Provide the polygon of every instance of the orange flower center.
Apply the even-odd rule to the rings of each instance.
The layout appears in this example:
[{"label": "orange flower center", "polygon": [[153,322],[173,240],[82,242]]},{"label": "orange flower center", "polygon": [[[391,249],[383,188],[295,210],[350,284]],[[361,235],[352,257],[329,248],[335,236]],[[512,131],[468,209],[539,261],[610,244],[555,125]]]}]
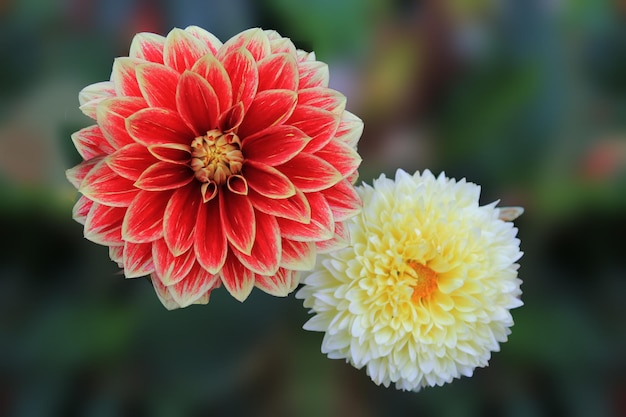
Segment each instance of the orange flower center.
[{"label": "orange flower center", "polygon": [[243,155],[241,151],[241,142],[238,136],[232,132],[225,134],[218,130],[210,130],[205,135],[197,137],[191,142],[191,168],[193,169],[196,179],[204,183],[213,183],[218,186],[225,184],[230,176],[238,174],[242,171]]},{"label": "orange flower center", "polygon": [[413,290],[412,299],[413,303],[418,303],[420,300],[428,298],[437,288],[437,273],[427,266],[411,260],[408,265],[410,268],[407,273],[414,278],[415,282],[412,286]]}]

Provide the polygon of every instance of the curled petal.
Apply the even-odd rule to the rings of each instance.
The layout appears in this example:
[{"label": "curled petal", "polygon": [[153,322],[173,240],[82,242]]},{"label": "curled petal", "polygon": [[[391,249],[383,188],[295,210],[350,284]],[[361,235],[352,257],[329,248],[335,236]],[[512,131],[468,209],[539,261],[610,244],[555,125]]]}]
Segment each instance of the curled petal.
[{"label": "curled petal", "polygon": [[70,136],[77,150],[83,159],[86,160],[99,156],[107,155],[113,153],[115,149],[106,139],[98,125],[93,125],[79,130]]},{"label": "curled petal", "polygon": [[152,255],[156,274],[164,285],[169,286],[180,282],[191,270],[195,262],[195,254],[192,249],[179,256],[174,256],[163,239],[160,239],[152,243]]},{"label": "curled petal", "polygon": [[176,103],[180,115],[190,129],[194,131],[195,136],[200,136],[208,131],[217,127],[218,116],[220,114],[218,98],[212,86],[202,77],[194,72],[186,71],[180,77],[176,93]]},{"label": "curled petal", "polygon": [[129,180],[136,181],[147,168],[156,162],[156,159],[142,144],[132,143],[121,148],[106,158],[106,162],[113,171],[119,175]]},{"label": "curled petal", "polygon": [[165,37],[152,33],[143,32],[135,35],[131,43],[129,56],[132,58],[137,58],[156,63],[163,64],[163,52],[165,41]]},{"label": "curled petal", "polygon": [[212,180],[207,183],[202,184],[201,189],[201,193],[204,204],[208,202],[217,196],[218,191],[218,187],[214,180]]},{"label": "curled petal", "polygon": [[305,153],[301,153],[289,161],[276,167],[279,170],[287,176],[296,187],[305,192],[316,192],[330,187],[336,184],[343,179],[341,173],[332,165],[326,161],[316,156]]},{"label": "curled petal", "polygon": [[192,26],[187,26],[184,30],[199,40],[208,47],[211,54],[215,55],[222,46],[222,42],[213,34],[197,26],[191,25]]},{"label": "curled petal", "polygon": [[233,104],[233,92],[231,82],[229,76],[221,62],[214,56],[210,54],[207,54],[197,61],[194,65],[191,70],[201,76],[210,84],[218,98],[220,111],[222,112],[230,108]]},{"label": "curled petal", "polygon": [[316,107],[323,109],[332,113],[340,115],[344,112],[347,100],[345,96],[337,91],[329,88],[321,87],[305,88],[298,91],[298,101],[299,105]]},{"label": "curled petal", "polygon": [[227,180],[227,188],[232,192],[237,194],[244,195],[244,196],[248,194],[248,185],[246,180],[243,176],[239,175],[231,175]]},{"label": "curled petal", "polygon": [[111,207],[97,203],[93,203],[85,222],[84,233],[85,238],[95,243],[103,245],[118,245],[122,243],[121,226],[127,208]]},{"label": "curled petal", "polygon": [[296,192],[294,185],[287,176],[277,169],[261,163],[252,161],[245,161],[243,167],[242,172],[250,187],[258,193],[266,197],[281,199],[293,196]]},{"label": "curled petal", "polygon": [[219,204],[222,230],[232,246],[241,252],[248,255],[251,253],[255,238],[255,232],[256,228],[254,210],[247,196],[244,196],[220,189],[219,196]]},{"label": "curled petal", "polygon": [[362,205],[361,199],[355,189],[351,184],[349,180],[345,179],[335,185],[327,189],[322,191],[322,193],[328,202],[335,219],[335,221],[341,222],[359,213]]},{"label": "curled petal", "polygon": [[270,50],[270,44],[266,34],[260,28],[251,28],[234,36],[225,43],[218,53],[218,58],[222,59],[228,54],[239,49],[244,48],[250,53],[254,60],[259,61],[269,54]]},{"label": "curled petal", "polygon": [[258,62],[259,82],[258,91],[274,89],[284,89],[296,91],[298,87],[298,70],[296,61],[293,55],[284,53],[270,55]]},{"label": "curled petal", "polygon": [[191,158],[191,147],[188,145],[173,143],[169,143],[165,144],[150,145],[147,149],[152,155],[160,161],[178,164],[188,164]]},{"label": "curled petal", "polygon": [[163,237],[163,217],[165,209],[172,192],[160,192],[140,191],[128,208],[122,224],[122,235],[124,240],[136,243],[145,243],[154,241]]},{"label": "curled petal", "polygon": [[96,111],[99,103],[108,98],[115,97],[116,93],[114,84],[110,80],[89,85],[80,91],[79,96],[80,110],[87,116],[93,119],[97,119]]},{"label": "curled petal", "polygon": [[227,251],[227,239],[222,229],[222,224],[221,220],[218,200],[214,199],[202,205],[199,209],[195,228],[194,241],[194,248],[198,261],[202,267],[212,274],[218,273],[222,268],[226,259]]},{"label": "curled petal", "polygon": [[332,238],[334,234],[335,223],[329,206],[324,197],[318,193],[314,193],[306,196],[311,206],[311,221],[305,224],[282,218],[277,218],[281,231],[283,237],[294,241],[315,242],[327,240]]},{"label": "curled petal", "polygon": [[126,126],[130,135],[138,142],[146,146],[158,144],[176,143],[180,144],[189,145],[194,137],[193,133],[175,111],[163,108],[146,108],[134,114],[126,120]]},{"label": "curled petal", "polygon": [[268,294],[279,297],[285,297],[291,293],[296,288],[298,281],[298,274],[296,271],[292,271],[280,268],[276,273],[270,276],[256,275],[255,278],[255,286]]},{"label": "curled petal", "polygon": [[297,100],[297,95],[294,91],[288,90],[267,90],[259,92],[251,103],[239,128],[238,135],[243,138],[253,133],[258,132],[271,126],[279,125],[289,118],[296,108]]},{"label": "curled petal", "polygon": [[165,209],[163,222],[164,232],[164,239],[169,249],[174,256],[178,256],[188,251],[193,244],[194,240],[195,225],[197,220],[198,211],[202,203],[201,196],[198,187],[194,186],[187,186],[176,190],[170,199]]},{"label": "curled petal", "polygon": [[79,223],[83,225],[85,224],[87,216],[94,202],[84,196],[80,196],[73,208],[72,213],[72,218]]},{"label": "curled petal", "polygon": [[279,217],[292,220],[299,223],[308,223],[311,219],[311,209],[307,199],[302,191],[296,189],[296,193],[290,197],[281,199],[269,198],[250,190],[248,197],[256,209],[268,214]]},{"label": "curled petal", "polygon": [[190,33],[178,28],[173,28],[166,37],[163,55],[165,64],[170,67],[181,73],[191,68],[198,59],[207,54],[212,52],[207,43],[201,41]]},{"label": "curled petal", "polygon": [[84,161],[66,171],[66,176],[69,182],[76,188],[80,190],[81,185],[84,179],[92,169],[98,165],[103,159],[102,157],[95,157],[95,158]]},{"label": "curled petal", "polygon": [[142,93],[137,82],[136,67],[144,61],[128,57],[117,57],[114,61],[111,77],[111,79],[115,86],[116,96],[132,96],[141,97]]},{"label": "curled petal", "polygon": [[332,140],[313,155],[323,159],[331,163],[339,172],[344,178],[348,176],[358,168],[362,160],[356,150],[348,145],[335,140]]},{"label": "curled petal", "polygon": [[142,190],[155,191],[170,190],[179,188],[190,183],[194,178],[192,170],[188,166],[160,161],[155,163],[145,170],[136,181],[134,185]]},{"label": "curled petal", "polygon": [[134,278],[144,276],[154,272],[154,265],[152,255],[152,243],[139,243],[125,242],[123,248],[123,260],[124,274],[126,278]]},{"label": "curled petal", "polygon": [[232,296],[241,302],[243,302],[249,295],[254,285],[255,279],[254,273],[243,266],[235,256],[235,255],[229,252],[228,256],[220,273],[222,281],[225,287]]},{"label": "curled petal", "polygon": [[270,166],[278,165],[288,161],[304,149],[310,138],[297,128],[287,125],[280,125],[265,129],[258,133],[247,137],[243,142],[242,151],[246,159],[263,163]]},{"label": "curled petal", "polygon": [[112,98],[102,101],[97,108],[97,120],[103,134],[109,143],[116,149],[118,149],[126,145],[134,142],[126,128],[126,122],[129,117],[142,109],[146,108],[147,104],[143,98],[139,97],[122,97],[120,98]]},{"label": "curled petal", "polygon": [[85,177],[80,185],[79,191],[88,198],[106,205],[120,207],[128,207],[137,194],[138,190],[133,186],[133,182],[120,176],[116,173],[107,165],[105,160],[100,160],[89,172]]},{"label": "curled petal", "polygon": [[218,125],[220,130],[224,133],[229,133],[237,130],[241,124],[243,120],[245,113],[243,103],[239,102],[221,114],[219,118]]},{"label": "curled petal", "polygon": [[233,248],[233,252],[241,263],[247,268],[256,273],[262,275],[272,275],[276,273],[279,267],[282,252],[280,230],[274,217],[258,211],[255,214],[256,236],[258,237],[255,241],[250,255],[244,254]]},{"label": "curled petal", "polygon": [[258,83],[258,73],[256,64],[253,57],[247,49],[243,48],[239,48],[229,53],[221,60],[224,67],[230,78],[232,89],[233,103],[243,102],[244,111],[248,109],[256,94]]},{"label": "curled petal", "polygon": [[137,79],[140,90],[147,103],[152,107],[162,107],[176,110],[176,91],[179,75],[176,71],[162,64],[148,63],[137,65],[136,70]]},{"label": "curled petal", "polygon": [[290,270],[309,271],[314,268],[316,260],[316,246],[314,242],[302,242],[294,241],[289,239],[283,238],[282,243],[282,247],[283,251],[280,263],[281,268],[285,268]]}]

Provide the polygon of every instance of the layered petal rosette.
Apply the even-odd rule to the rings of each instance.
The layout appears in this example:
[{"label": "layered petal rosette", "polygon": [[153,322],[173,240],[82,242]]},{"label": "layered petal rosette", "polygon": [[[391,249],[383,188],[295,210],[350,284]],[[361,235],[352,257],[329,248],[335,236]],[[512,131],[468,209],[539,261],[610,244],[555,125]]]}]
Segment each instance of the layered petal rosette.
[{"label": "layered petal rosette", "polygon": [[498,351],[501,343],[506,341],[513,322],[510,310],[522,305],[517,260],[522,256],[516,229],[510,221],[522,212],[519,208],[498,208],[495,203],[479,206],[480,186],[435,175],[427,171],[410,175],[398,169],[395,181],[384,176],[358,189],[363,201],[363,211],[346,222],[349,233],[349,246],[319,257],[317,269],[303,280],[305,286],[296,294],[315,315],[303,326],[307,330],[325,332],[321,351],[334,359],[345,359],[358,369],[364,368],[376,384],[395,384],[398,389],[417,391],[426,386],[441,385],[463,375],[471,376],[475,368],[486,366],[493,351]]},{"label": "layered petal rosette", "polygon": [[222,283],[234,297],[243,302],[255,286],[272,295],[285,296],[298,284],[298,271],[310,269],[315,264],[316,252],[331,249],[345,234],[341,223],[359,211],[361,202],[353,186],[361,159],[355,149],[362,130],[362,121],[345,110],[346,97],[328,87],[328,68],[312,54],[297,50],[291,41],[275,32],[251,29],[235,36],[223,44],[209,32],[194,26],[171,31],[166,37],[142,32],[132,40],[129,57],[116,58],[110,80],[88,86],[79,95],[82,111],[97,123],[75,133],[72,139],[84,161],[68,171],[68,178],[82,195],[74,207],[74,218],[84,225],[85,238],[110,248],[110,257],[122,267],[127,278],[150,275],[158,296],[168,309],[207,302],[210,291]]}]

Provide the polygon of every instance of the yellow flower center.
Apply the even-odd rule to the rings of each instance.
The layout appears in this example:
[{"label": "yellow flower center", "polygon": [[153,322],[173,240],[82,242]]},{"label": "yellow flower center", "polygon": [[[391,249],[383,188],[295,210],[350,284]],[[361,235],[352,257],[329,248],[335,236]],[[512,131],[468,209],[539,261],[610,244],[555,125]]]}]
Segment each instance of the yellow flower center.
[{"label": "yellow flower center", "polygon": [[416,280],[412,286],[413,290],[412,299],[413,303],[417,303],[423,299],[427,299],[437,288],[437,273],[427,266],[417,262],[413,261],[408,263],[409,268],[406,272]]},{"label": "yellow flower center", "polygon": [[238,174],[242,171],[243,156],[241,150],[241,142],[238,136],[232,132],[225,134],[218,130],[210,130],[205,135],[197,137],[191,142],[191,168],[193,169],[196,179],[204,183],[213,183],[218,186],[225,184],[230,176]]}]

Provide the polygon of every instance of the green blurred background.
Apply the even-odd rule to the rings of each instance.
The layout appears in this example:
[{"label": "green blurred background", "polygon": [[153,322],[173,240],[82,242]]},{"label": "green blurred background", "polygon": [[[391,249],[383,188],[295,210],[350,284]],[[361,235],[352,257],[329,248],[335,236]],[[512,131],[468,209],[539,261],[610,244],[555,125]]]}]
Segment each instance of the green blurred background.
[{"label": "green blurred background", "polygon": [[[626,2],[619,0],[319,0],[144,1],[140,0],[1,0],[0,5],[0,301],[0,415],[17,416],[507,416],[626,416],[626,275],[624,257],[626,229]],[[322,335],[300,329],[309,316],[293,296],[277,300],[257,290],[241,305],[222,289],[215,291],[209,304],[168,313],[159,303],[147,279],[124,280],[108,257],[107,249],[83,240],[81,226],[70,219],[76,193],[65,179],[64,170],[80,161],[69,135],[91,121],[79,112],[77,94],[83,86],[108,79],[114,57],[127,55],[132,35],[140,30],[162,33],[191,24],[205,27],[223,40],[253,25],[277,30],[330,65],[331,85],[348,96],[348,108],[366,122],[359,148],[363,157],[361,178],[369,182],[381,172],[392,174],[398,166],[410,171],[429,169],[482,184],[482,203],[500,199],[502,205],[523,205],[527,212],[516,221],[525,254],[521,262],[525,306],[512,312],[516,323],[509,341],[493,356],[489,367],[446,386],[407,393],[375,386],[366,375],[342,362],[329,360],[319,352]]]}]

